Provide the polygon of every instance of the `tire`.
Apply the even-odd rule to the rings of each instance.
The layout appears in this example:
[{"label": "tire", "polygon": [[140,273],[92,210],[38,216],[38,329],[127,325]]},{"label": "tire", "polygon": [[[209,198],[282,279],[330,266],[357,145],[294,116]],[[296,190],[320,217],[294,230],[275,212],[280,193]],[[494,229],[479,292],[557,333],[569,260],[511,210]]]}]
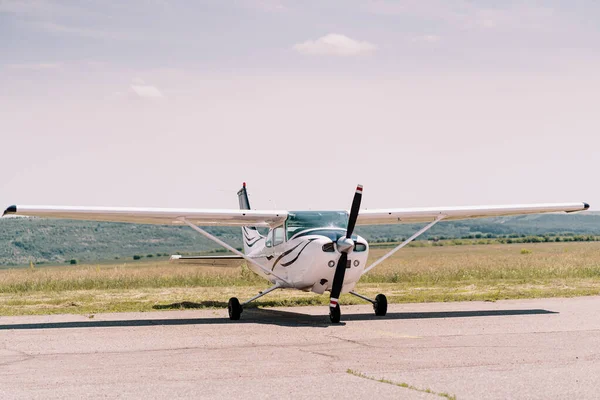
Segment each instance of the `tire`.
[{"label": "tire", "polygon": [[375,302],[373,306],[375,313],[376,316],[385,316],[387,312],[387,305],[388,305],[386,296],[382,294],[378,294],[375,299]]},{"label": "tire", "polygon": [[242,307],[239,302],[240,301],[236,298],[234,297],[229,299],[228,304],[228,311],[230,320],[239,320],[242,312]]},{"label": "tire", "polygon": [[330,310],[330,315],[329,313],[330,320],[332,323],[336,323],[336,324],[340,322],[341,314],[341,312],[339,304],[337,304],[335,308],[329,308]]}]

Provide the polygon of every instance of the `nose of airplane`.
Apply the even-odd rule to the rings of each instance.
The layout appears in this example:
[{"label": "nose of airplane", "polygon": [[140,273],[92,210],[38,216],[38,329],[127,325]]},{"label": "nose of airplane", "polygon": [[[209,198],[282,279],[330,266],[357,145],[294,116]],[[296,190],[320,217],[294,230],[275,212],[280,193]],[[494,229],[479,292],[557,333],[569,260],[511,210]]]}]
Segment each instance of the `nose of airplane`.
[{"label": "nose of airplane", "polygon": [[351,253],[353,249],[355,244],[353,240],[351,238],[343,237],[342,237],[337,240],[337,248],[340,253],[347,253],[347,254]]}]

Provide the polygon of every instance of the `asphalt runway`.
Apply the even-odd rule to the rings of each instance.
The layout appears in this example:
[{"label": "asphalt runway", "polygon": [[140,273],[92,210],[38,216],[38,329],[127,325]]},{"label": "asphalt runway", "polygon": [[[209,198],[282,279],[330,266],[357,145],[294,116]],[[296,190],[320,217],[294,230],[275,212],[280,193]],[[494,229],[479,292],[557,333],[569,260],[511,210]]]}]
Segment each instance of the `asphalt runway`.
[{"label": "asphalt runway", "polygon": [[[0,317],[0,399],[36,398],[316,398],[392,398],[443,399],[440,395],[415,390],[424,389],[455,396],[459,399],[552,398],[600,398],[600,296],[569,299],[547,299],[488,302],[410,304],[390,305],[387,317],[375,317],[368,305],[342,307],[342,325],[329,325],[326,307],[309,307],[245,310],[240,322],[228,321],[225,310],[198,310],[144,313],[101,314],[93,317],[70,315],[23,317]],[[402,387],[347,373],[349,369],[366,376],[409,385],[415,388]]]}]

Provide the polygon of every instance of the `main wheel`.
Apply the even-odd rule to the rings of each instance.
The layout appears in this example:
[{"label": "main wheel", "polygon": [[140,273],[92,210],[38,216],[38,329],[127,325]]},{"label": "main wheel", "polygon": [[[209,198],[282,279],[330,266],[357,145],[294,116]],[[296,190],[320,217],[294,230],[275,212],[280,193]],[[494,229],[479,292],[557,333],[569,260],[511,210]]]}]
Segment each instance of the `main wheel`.
[{"label": "main wheel", "polygon": [[341,312],[339,304],[337,304],[335,308],[329,308],[330,312],[329,316],[332,323],[338,323],[340,322]]},{"label": "main wheel", "polygon": [[375,299],[375,303],[373,305],[374,310],[376,316],[385,316],[387,312],[387,300],[386,296],[382,294],[378,294]]},{"label": "main wheel", "polygon": [[239,320],[242,312],[242,307],[239,302],[240,301],[236,298],[234,297],[229,299],[228,304],[228,311],[230,320]]}]

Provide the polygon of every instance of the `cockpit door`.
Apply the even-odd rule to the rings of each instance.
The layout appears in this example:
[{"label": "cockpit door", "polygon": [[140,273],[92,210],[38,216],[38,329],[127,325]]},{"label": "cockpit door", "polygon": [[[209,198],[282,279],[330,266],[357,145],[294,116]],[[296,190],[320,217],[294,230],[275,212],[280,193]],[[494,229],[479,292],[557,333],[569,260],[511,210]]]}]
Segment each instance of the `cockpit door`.
[{"label": "cockpit door", "polygon": [[265,245],[265,254],[268,256],[277,256],[283,252],[283,248],[282,244],[285,243],[285,233],[284,226],[282,225],[273,229],[269,230],[266,240]]}]

